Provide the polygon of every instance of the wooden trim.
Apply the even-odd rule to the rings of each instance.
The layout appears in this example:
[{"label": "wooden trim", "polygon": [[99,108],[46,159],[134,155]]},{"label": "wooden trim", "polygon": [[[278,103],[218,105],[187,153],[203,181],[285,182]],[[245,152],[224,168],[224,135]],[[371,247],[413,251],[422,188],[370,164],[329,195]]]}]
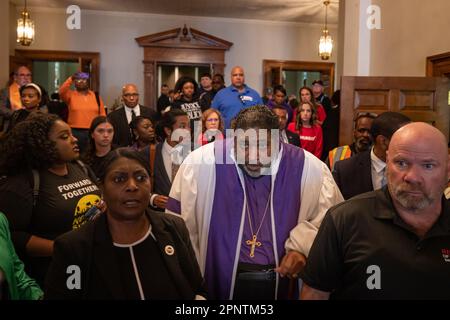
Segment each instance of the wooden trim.
[{"label": "wooden trim", "polygon": [[150,107],[155,107],[157,99],[157,66],[161,64],[188,65],[208,65],[212,67],[213,71],[223,73],[225,65],[225,51],[231,47],[233,43],[208,34],[193,28],[185,28],[177,28],[145,36],[135,38],[140,47],[144,47],[144,57],[143,61],[144,67],[144,103]]},{"label": "wooden trim", "polygon": [[149,45],[156,42],[168,39],[170,39],[178,37],[181,31],[181,28],[177,28],[173,29],[149,35],[143,36],[134,39],[138,42],[139,46],[144,46]]},{"label": "wooden trim", "polygon": [[189,27],[189,32],[192,38],[189,35],[185,37],[180,35],[182,28],[177,28],[161,32],[136,38],[135,39],[140,46],[145,47],[155,47],[174,48],[199,49],[228,50],[233,44],[233,43]]},{"label": "wooden trim", "polygon": [[430,56],[426,58],[426,75],[427,77],[431,77],[440,76],[440,74],[435,74],[435,65],[439,63],[449,64],[449,70],[450,68],[450,52],[446,52],[441,54]]},{"label": "wooden trim", "polygon": [[67,61],[78,62],[81,71],[82,63],[84,61],[90,61],[92,67],[91,76],[91,90],[99,92],[100,88],[100,53],[96,52],[63,51],[45,50],[27,50],[15,49],[15,57],[29,60],[34,61]]},{"label": "wooden trim", "polygon": [[280,68],[280,77],[277,81],[279,84],[281,81],[281,72],[284,70],[305,71],[309,71],[320,72],[329,76],[329,86],[326,91],[326,93],[330,98],[334,91],[335,73],[335,63],[327,62],[313,62],[303,61],[281,60],[263,60],[264,86],[264,88],[272,86],[269,79],[271,70],[275,68]]},{"label": "wooden trim", "polygon": [[220,48],[223,49],[228,50],[233,44],[233,43],[214,36],[205,33],[190,27],[190,31],[194,39],[198,39],[203,40],[212,45],[217,46],[217,44],[221,44]]}]

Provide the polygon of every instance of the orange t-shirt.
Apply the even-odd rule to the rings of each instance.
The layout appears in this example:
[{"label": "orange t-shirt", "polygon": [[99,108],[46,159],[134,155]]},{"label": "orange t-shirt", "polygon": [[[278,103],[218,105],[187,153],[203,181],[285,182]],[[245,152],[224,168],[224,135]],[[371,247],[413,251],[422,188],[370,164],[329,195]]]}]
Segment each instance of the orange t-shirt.
[{"label": "orange t-shirt", "polygon": [[68,105],[68,118],[67,122],[71,128],[84,129],[89,129],[91,123],[94,118],[100,115],[106,116],[103,100],[99,97],[100,103],[100,109],[96,100],[95,94],[92,90],[88,90],[87,94],[81,93],[75,90],[71,90],[70,87],[72,83],[72,79],[69,77],[59,89],[60,98]]}]

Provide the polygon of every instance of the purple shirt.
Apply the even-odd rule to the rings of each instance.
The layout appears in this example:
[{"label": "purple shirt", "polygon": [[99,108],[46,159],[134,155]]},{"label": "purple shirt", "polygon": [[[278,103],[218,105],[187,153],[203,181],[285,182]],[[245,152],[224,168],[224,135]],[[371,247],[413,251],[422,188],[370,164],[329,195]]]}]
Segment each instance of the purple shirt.
[{"label": "purple shirt", "polygon": [[[266,265],[271,264],[275,264],[273,245],[273,241],[271,225],[271,204],[267,204],[271,193],[271,180],[272,176],[266,175],[259,178],[251,178],[244,172],[245,189],[247,198],[247,208],[245,215],[244,227],[239,261],[245,263]],[[245,242],[252,239],[252,234],[249,222],[249,215],[252,222],[253,233],[256,233],[261,224],[261,228],[257,235],[257,240],[262,246],[255,246],[255,256],[250,258],[250,252],[251,246]],[[267,206],[267,211],[264,217],[266,207]]]}]

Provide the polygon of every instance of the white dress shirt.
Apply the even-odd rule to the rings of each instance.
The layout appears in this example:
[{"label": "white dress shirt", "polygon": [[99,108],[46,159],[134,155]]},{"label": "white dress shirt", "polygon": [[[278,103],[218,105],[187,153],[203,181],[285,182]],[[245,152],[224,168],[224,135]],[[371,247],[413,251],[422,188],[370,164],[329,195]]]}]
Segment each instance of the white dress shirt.
[{"label": "white dress shirt", "polygon": [[125,105],[124,106],[125,111],[128,124],[131,122],[132,118],[132,110],[133,110],[136,116],[140,116],[140,106],[139,104],[134,107],[135,108],[130,108]]},{"label": "white dress shirt", "polygon": [[[164,140],[161,153],[162,153],[164,168],[166,172],[171,183],[172,183],[172,165],[175,164],[180,165],[183,161],[183,148],[181,143],[173,147],[168,144],[167,140]],[[154,201],[158,194],[152,194],[150,201],[150,205],[155,208]]]},{"label": "white dress shirt", "polygon": [[172,174],[172,153],[174,148],[168,144],[167,140],[165,140],[162,147],[162,154],[164,166],[166,172],[169,178],[169,180],[171,180]]},{"label": "white dress shirt", "polygon": [[385,177],[385,173],[386,163],[382,160],[377,157],[374,152],[372,146],[371,155],[370,153],[371,161],[371,172],[373,188],[375,190],[379,189],[383,187],[383,179],[386,183],[388,181]]},{"label": "white dress shirt", "polygon": [[[167,140],[164,140],[164,142],[162,148],[162,155],[164,167],[170,181],[172,180],[172,153],[174,152],[174,148],[168,144]],[[154,201],[157,195],[159,194],[152,194],[150,201],[151,206],[155,208]]]},{"label": "white dress shirt", "polygon": [[281,141],[288,144],[289,142],[286,132],[286,130],[280,130],[281,134]]}]

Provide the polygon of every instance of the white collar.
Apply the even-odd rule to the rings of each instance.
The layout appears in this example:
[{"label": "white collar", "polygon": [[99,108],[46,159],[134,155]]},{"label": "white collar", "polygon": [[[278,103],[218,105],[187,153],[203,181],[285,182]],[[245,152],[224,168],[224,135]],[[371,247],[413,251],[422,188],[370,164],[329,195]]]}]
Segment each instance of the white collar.
[{"label": "white collar", "polygon": [[115,247],[124,248],[128,248],[133,247],[145,241],[148,237],[150,235],[156,240],[155,236],[151,233],[152,228],[150,223],[149,226],[148,230],[144,236],[140,239],[130,244],[120,244],[113,242],[113,244]]},{"label": "white collar", "polygon": [[163,144],[162,149],[163,151],[170,155],[173,151],[174,148],[168,144],[167,139],[165,139]]},{"label": "white collar", "polygon": [[138,104],[133,108],[131,108],[127,106],[124,103],[124,107],[126,112],[131,113],[133,109],[135,112],[135,113],[140,111],[140,105]]},{"label": "white collar", "polygon": [[386,163],[382,160],[377,157],[374,152],[374,147],[372,147],[370,155],[372,165],[376,172],[378,173],[382,172],[385,168],[386,167]]}]

